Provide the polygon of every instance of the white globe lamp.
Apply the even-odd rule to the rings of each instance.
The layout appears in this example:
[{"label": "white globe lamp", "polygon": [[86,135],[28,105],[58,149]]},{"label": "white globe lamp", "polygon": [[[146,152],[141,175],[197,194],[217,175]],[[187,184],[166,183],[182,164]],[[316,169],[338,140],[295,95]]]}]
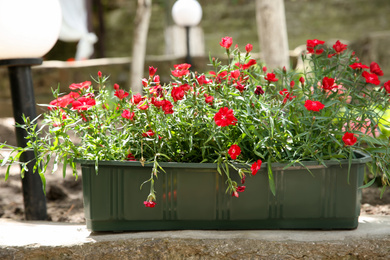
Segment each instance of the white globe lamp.
[{"label": "white globe lamp", "polygon": [[194,0],[179,0],[177,1],[176,1],[172,8],[172,16],[175,23],[180,26],[186,27],[190,27],[198,25],[200,23],[202,16],[202,10],[201,6],[198,1]]},{"label": "white globe lamp", "polygon": [[31,58],[36,58],[44,56],[53,47],[57,40],[59,35],[62,19],[61,8],[58,0],[0,0],[0,59]]}]

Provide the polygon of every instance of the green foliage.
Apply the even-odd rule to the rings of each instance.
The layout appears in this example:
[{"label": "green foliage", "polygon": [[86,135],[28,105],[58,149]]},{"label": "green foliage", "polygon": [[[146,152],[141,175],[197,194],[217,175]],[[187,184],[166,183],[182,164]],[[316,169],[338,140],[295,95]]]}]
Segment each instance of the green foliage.
[{"label": "green foliage", "polygon": [[[155,201],[154,181],[163,169],[158,162],[218,163],[218,172],[227,176],[227,192],[237,196],[241,186],[231,179],[229,168],[236,169],[243,182],[247,173],[256,174],[257,170],[247,170],[252,163],[260,160],[266,162],[271,192],[276,192],[271,164],[275,162],[302,165],[304,161],[317,161],[325,166],[324,160],[353,160],[353,150],[359,150],[368,154],[374,159],[369,168],[376,175],[380,175],[385,185],[389,184],[389,140],[382,137],[378,124],[385,125],[389,122],[383,116],[388,107],[389,95],[385,89],[369,83],[362,73],[363,69],[353,69],[350,65],[359,62],[349,50],[338,51],[335,55],[335,49],[327,48],[322,53],[303,56],[306,66],[304,71],[268,70],[261,64],[252,60],[249,53],[226,45],[225,49],[229,59],[228,64],[223,64],[210,56],[211,72],[201,74],[189,71],[188,64],[179,64],[172,72],[172,79],[169,84],[161,85],[152,68],[148,79],[143,80],[144,94],[127,93],[116,85],[112,88],[106,85],[107,77],[99,76],[94,80],[96,84],[86,82],[71,86],[73,95],[60,95],[57,90],[53,91],[55,99],[48,107],[40,128],[27,118],[23,127],[29,134],[28,148],[13,148],[17,154],[3,157],[2,165],[8,165],[19,160],[22,149],[32,149],[37,157],[37,166],[42,177],[50,160],[54,162],[54,171],[60,162],[72,167],[75,176],[77,176],[75,160],[94,160],[97,168],[100,160],[137,160],[144,164],[153,163],[151,177],[144,182],[151,184],[147,202]],[[227,108],[233,114],[221,116],[226,126],[217,120],[217,114],[221,113],[222,108]],[[232,145],[239,145],[240,151],[231,151]],[[324,82],[325,77],[334,80],[327,86]],[[319,107],[315,107],[307,101],[318,102]],[[244,168],[237,167],[237,163],[245,164]],[[318,44],[316,50],[326,47]]]}]

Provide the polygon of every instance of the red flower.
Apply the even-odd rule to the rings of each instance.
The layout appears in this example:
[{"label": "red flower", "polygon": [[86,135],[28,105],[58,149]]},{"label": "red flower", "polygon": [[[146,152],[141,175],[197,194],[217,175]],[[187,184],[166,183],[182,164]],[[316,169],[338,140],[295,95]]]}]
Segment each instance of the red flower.
[{"label": "red flower", "polygon": [[146,207],[154,208],[156,204],[154,201],[144,201],[145,208]]},{"label": "red flower", "polygon": [[162,87],[160,86],[162,85],[156,85],[158,86],[154,86],[149,89],[149,93],[154,96],[161,97],[163,96],[163,92],[164,92]]},{"label": "red flower", "polygon": [[188,70],[191,66],[191,64],[183,63],[182,64],[178,64],[174,65],[174,68],[178,70]]},{"label": "red flower", "polygon": [[135,114],[134,112],[130,112],[130,111],[126,109],[126,110],[123,111],[121,115],[122,117],[126,119],[133,120],[135,115]]},{"label": "red flower", "polygon": [[305,104],[303,105],[305,106],[307,110],[312,111],[314,111],[318,112],[320,110],[324,108],[324,104],[320,103],[322,102],[316,101],[306,100]]},{"label": "red flower", "polygon": [[305,82],[305,79],[302,77],[301,76],[299,80],[302,85],[303,86]]},{"label": "red flower", "polygon": [[220,46],[221,46],[227,49],[229,49],[231,46],[233,42],[232,37],[225,37],[223,38],[222,39],[220,43],[219,42]]},{"label": "red flower", "polygon": [[155,74],[157,70],[157,68],[152,67],[154,66],[149,66],[149,77],[153,77]]},{"label": "red flower", "polygon": [[174,112],[172,108],[173,108],[173,107],[172,103],[168,100],[163,100],[164,104],[163,102],[162,108],[164,112],[164,114],[173,114],[173,112]]},{"label": "red flower", "polygon": [[97,74],[100,79],[102,76],[102,72],[100,71],[99,70]]},{"label": "red flower", "polygon": [[119,88],[119,86],[116,82],[113,86],[114,90],[118,90]]},{"label": "red flower", "polygon": [[151,137],[155,135],[155,132],[152,130],[148,130],[147,132],[143,133],[142,134],[143,137]]},{"label": "red flower", "polygon": [[388,94],[390,94],[390,80],[384,83],[384,87]]},{"label": "red flower", "polygon": [[372,74],[366,71],[363,71],[362,76],[366,79],[366,83],[371,83],[375,85],[379,85],[380,83],[380,82],[377,75],[373,73]]},{"label": "red flower", "polygon": [[241,67],[244,71],[245,70],[258,63],[256,61],[255,59],[250,59],[247,63],[242,65]]},{"label": "red flower", "polygon": [[315,47],[318,45],[321,45],[325,43],[324,41],[318,40],[316,39],[312,39],[314,40],[307,40],[307,50],[309,54],[311,53],[320,54],[325,50],[321,49],[316,49],[315,51]]},{"label": "red flower", "polygon": [[383,72],[377,63],[373,62],[370,65],[370,72],[376,74],[378,76],[383,76]]},{"label": "red flower", "polygon": [[245,47],[247,53],[251,52],[253,48],[253,45],[251,44],[247,44]]},{"label": "red flower", "polygon": [[241,184],[244,184],[246,179],[246,175],[244,174],[243,173],[241,180]]},{"label": "red flower", "polygon": [[160,76],[159,75],[155,75],[153,78],[153,82],[157,84],[161,83],[160,82]]},{"label": "red flower", "polygon": [[206,94],[204,94],[205,98],[205,102],[211,105],[213,104],[214,97],[210,95]]},{"label": "red flower", "polygon": [[336,87],[338,86],[334,85],[334,81],[336,81],[332,78],[324,77],[322,81],[322,88],[326,90],[331,90],[335,88],[338,88]]},{"label": "red flower", "polygon": [[354,135],[353,133],[346,132],[342,138],[343,141],[345,145],[350,146],[354,145],[357,141],[357,139]]},{"label": "red flower", "polygon": [[231,77],[235,79],[237,79],[240,75],[240,71],[239,70],[235,70],[231,72],[230,73]]},{"label": "red flower", "polygon": [[238,82],[237,81],[237,85],[234,87],[241,92],[243,92],[245,90],[245,86]]},{"label": "red flower", "polygon": [[292,93],[289,93],[287,89],[285,88],[281,91],[279,91],[279,94],[283,96],[284,96],[283,103],[285,103],[288,101],[286,100],[291,100],[297,96],[291,96]]},{"label": "red flower", "polygon": [[181,86],[177,87],[173,87],[171,93],[172,99],[173,97],[174,102],[177,102],[178,100],[182,100],[185,94],[185,92]]},{"label": "red flower", "polygon": [[275,78],[275,74],[273,73],[267,73],[267,77],[266,75],[265,80],[266,80],[270,82],[274,82],[278,81],[278,78]]},{"label": "red flower", "polygon": [[72,103],[74,100],[80,96],[79,93],[73,92],[68,93],[70,94],[65,95],[54,100],[50,102],[51,107],[50,105],[48,108],[50,110],[51,110],[54,108],[52,107],[51,106],[60,107],[65,107]]},{"label": "red flower", "polygon": [[126,160],[129,161],[137,161],[132,153],[130,153],[126,156]]},{"label": "red flower", "polygon": [[221,83],[224,79],[225,80],[228,73],[227,71],[222,71],[220,74],[219,72],[217,76],[216,73],[212,71],[210,71],[209,74],[213,76],[214,77],[215,77],[214,81],[217,83]]},{"label": "red flower", "polygon": [[197,77],[199,76],[196,76],[196,79],[199,85],[201,86],[205,83],[206,79],[205,75],[200,75],[202,76]]},{"label": "red flower", "polygon": [[138,109],[143,110],[147,110],[149,107],[147,103],[148,102],[143,102],[142,104],[138,104],[137,107]]},{"label": "red flower", "polygon": [[361,63],[354,63],[350,65],[349,65],[352,69],[356,70],[357,69],[368,69],[369,67],[365,65],[364,65]]},{"label": "red flower", "polygon": [[189,70],[174,70],[171,72],[174,77],[181,77],[186,75],[189,74]]},{"label": "red flower", "polygon": [[325,41],[323,41],[316,39],[312,39],[314,40],[307,40],[307,45],[314,47],[318,45],[321,45],[325,43]]},{"label": "red flower", "polygon": [[256,86],[256,88],[254,92],[256,95],[263,95],[265,93],[261,86]]},{"label": "red flower", "polygon": [[233,110],[228,108],[229,107],[222,107],[224,108],[220,108],[218,112],[215,114],[214,119],[215,123],[219,126],[223,127],[231,125],[235,125],[237,121],[237,119],[235,118]]},{"label": "red flower", "polygon": [[91,84],[91,81],[84,81],[86,82],[78,83],[74,83],[69,86],[69,87],[71,90],[82,89],[88,89]]},{"label": "red flower", "polygon": [[237,186],[236,189],[237,192],[244,192],[246,187],[247,186]]},{"label": "red flower", "polygon": [[261,167],[262,161],[259,159],[258,161],[253,163],[251,167],[252,175],[256,175],[256,174]]},{"label": "red flower", "polygon": [[185,93],[191,89],[191,86],[187,84],[184,84],[180,85],[180,89],[181,87]]},{"label": "red flower", "polygon": [[132,101],[134,105],[135,103],[135,105],[139,103],[144,99],[141,95],[142,94],[138,93],[134,95],[133,94]]},{"label": "red flower", "polygon": [[287,94],[288,96],[289,93],[287,89],[285,87],[283,90],[279,91],[279,94],[283,96]]},{"label": "red flower", "polygon": [[145,77],[144,79],[143,77],[142,82],[143,87],[147,87],[148,85],[148,81]]},{"label": "red flower", "polygon": [[346,50],[347,49],[347,45],[343,44],[338,40],[333,46],[333,48],[336,52],[336,53],[328,55],[329,58],[337,54],[339,54]]},{"label": "red flower", "polygon": [[152,104],[158,108],[163,106],[164,102],[163,100],[159,100],[154,97],[152,97],[151,102]]},{"label": "red flower", "polygon": [[125,98],[130,94],[126,92],[122,89],[117,89],[119,90],[116,90],[114,95],[120,99],[121,101],[124,97]]},{"label": "red flower", "polygon": [[241,151],[240,147],[238,145],[234,144],[229,148],[228,153],[233,160],[235,160],[237,157],[238,156],[240,155]]},{"label": "red flower", "polygon": [[73,101],[72,105],[72,109],[74,109],[80,111],[87,110],[92,107],[95,106],[96,102],[95,100],[91,98],[82,97],[78,99],[74,101]]}]

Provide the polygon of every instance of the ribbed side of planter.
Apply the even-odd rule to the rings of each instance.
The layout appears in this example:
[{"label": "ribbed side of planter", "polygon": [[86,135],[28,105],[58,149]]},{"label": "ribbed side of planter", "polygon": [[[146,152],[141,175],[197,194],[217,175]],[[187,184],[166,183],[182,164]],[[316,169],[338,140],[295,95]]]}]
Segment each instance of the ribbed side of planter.
[{"label": "ribbed side of planter", "polygon": [[248,176],[245,190],[238,199],[225,193],[226,188],[224,176],[218,175],[215,164],[161,163],[166,173],[160,173],[155,183],[158,200],[155,208],[146,208],[143,203],[149,193],[148,182],[140,191],[140,185],[151,176],[151,166],[142,166],[137,162],[100,162],[97,176],[93,161],[81,161],[82,170],[85,216],[88,229],[95,231],[156,230],[193,229],[353,229],[357,227],[360,210],[361,191],[357,188],[363,184],[365,162],[370,161],[369,157],[353,160],[348,184],[348,162],[342,165],[331,161],[327,167],[319,166],[314,163],[307,163],[313,175],[301,167],[293,167],[283,170],[283,164],[272,164],[276,188],[276,197],[270,192],[266,167],[262,167],[256,176]]}]

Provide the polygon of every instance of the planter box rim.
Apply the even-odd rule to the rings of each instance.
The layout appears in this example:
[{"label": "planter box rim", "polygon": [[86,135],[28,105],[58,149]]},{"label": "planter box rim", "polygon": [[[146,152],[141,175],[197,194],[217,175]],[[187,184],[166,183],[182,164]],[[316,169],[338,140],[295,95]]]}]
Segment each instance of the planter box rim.
[{"label": "planter box rim", "polygon": [[[217,163],[196,163],[174,162],[159,162],[159,165],[164,168],[164,167],[181,168],[192,168],[217,169]],[[107,166],[129,166],[152,167],[154,162],[145,162],[143,166],[139,161],[98,161],[98,165]],[[299,169],[310,168],[308,169],[321,168],[327,168],[323,165],[318,163],[318,161],[302,161],[305,167],[297,163],[285,169],[293,169],[291,168]],[[362,152],[358,151],[353,151],[358,158],[352,160],[352,164],[361,164],[366,163],[372,161],[372,158],[368,155]],[[330,166],[339,165],[347,163],[348,165],[348,159],[344,159],[339,161],[335,160],[324,160],[326,166]],[[73,161],[82,165],[95,165],[95,161],[93,160],[76,159]],[[285,168],[289,163],[272,163],[273,168]],[[248,165],[238,163],[234,165],[238,168],[248,168]],[[268,164],[264,161],[263,165],[265,166]]]}]

